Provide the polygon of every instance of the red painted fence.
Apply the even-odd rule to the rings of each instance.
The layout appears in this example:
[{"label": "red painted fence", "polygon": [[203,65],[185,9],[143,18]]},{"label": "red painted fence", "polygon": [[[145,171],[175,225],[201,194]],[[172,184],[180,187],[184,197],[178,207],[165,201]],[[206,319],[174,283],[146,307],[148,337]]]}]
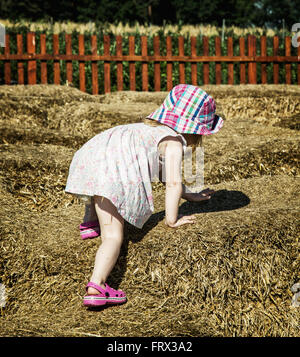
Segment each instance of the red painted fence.
[{"label": "red painted fence", "polygon": [[[135,62],[142,62],[142,90],[147,91],[149,86],[148,77],[148,66],[149,62],[154,62],[154,91],[161,91],[161,62],[167,62],[166,69],[167,90],[172,89],[172,71],[174,62],[179,62],[179,83],[185,83],[185,63],[191,63],[191,84],[197,85],[197,63],[203,62],[203,84],[214,84],[209,82],[209,62],[215,62],[215,84],[221,84],[221,63],[226,62],[228,70],[227,84],[234,84],[234,63],[239,63],[240,84],[257,84],[257,63],[261,63],[261,84],[267,84],[267,63],[273,63],[273,84],[279,84],[279,63],[284,63],[285,69],[285,84],[291,84],[291,63],[297,63],[297,84],[300,85],[300,47],[297,48],[297,56],[291,56],[291,37],[285,37],[285,56],[279,56],[279,36],[273,36],[273,56],[267,56],[267,41],[266,36],[260,36],[260,55],[256,55],[256,37],[252,35],[239,39],[239,56],[233,56],[233,38],[227,37],[227,56],[221,55],[221,37],[215,37],[215,56],[209,56],[209,38],[203,35],[203,52],[200,56],[196,50],[196,37],[190,37],[191,55],[187,57],[184,53],[184,37],[178,37],[178,56],[172,55],[172,40],[170,36],[166,37],[166,56],[160,55],[160,39],[157,35],[153,41],[154,55],[148,56],[148,36],[141,36],[141,54],[135,54],[135,36],[129,36],[129,53],[124,55],[122,51],[123,36],[116,36],[116,55],[110,54],[110,36],[103,36],[103,42],[104,49],[103,54],[97,54],[97,35],[91,35],[91,54],[85,54],[84,47],[84,35],[78,34],[78,54],[72,54],[71,39],[71,34],[65,34],[65,54],[61,53],[59,46],[59,38],[57,34],[53,34],[53,54],[46,53],[46,34],[40,34],[40,53],[36,53],[36,33],[28,33],[26,37],[27,41],[27,53],[23,53],[23,35],[17,34],[17,54],[10,53],[10,38],[6,33],[6,46],[4,50],[4,54],[0,55],[0,60],[4,62],[4,82],[9,85],[11,81],[11,61],[18,61],[18,84],[24,84],[24,61],[28,61],[27,72],[27,84],[37,84],[37,60],[41,60],[41,72],[40,83],[47,84],[47,60],[53,60],[53,72],[54,84],[60,84],[60,61],[65,61],[66,67],[66,75],[68,82],[73,83],[73,76],[72,61],[79,61],[79,86],[81,91],[86,91],[86,83],[85,62],[92,62],[92,94],[98,94],[98,66],[97,61],[104,61],[104,93],[111,92],[111,62],[117,62],[117,90],[123,90],[123,62],[129,62],[129,72],[130,90],[136,90],[136,81]],[[247,45],[247,55],[245,54]]]}]

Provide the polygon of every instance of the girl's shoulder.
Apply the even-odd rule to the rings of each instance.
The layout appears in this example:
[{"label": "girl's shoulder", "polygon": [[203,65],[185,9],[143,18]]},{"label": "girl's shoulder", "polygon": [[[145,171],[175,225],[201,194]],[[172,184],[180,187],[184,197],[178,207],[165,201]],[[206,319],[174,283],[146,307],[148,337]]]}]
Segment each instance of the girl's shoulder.
[{"label": "girl's shoulder", "polygon": [[162,142],[162,141],[167,143],[170,142],[170,143],[179,142],[181,143],[183,147],[185,147],[187,146],[187,142],[183,135],[177,132],[173,129],[169,127],[165,126],[163,127],[166,129],[163,129],[166,134],[167,135],[163,137],[160,142]]},{"label": "girl's shoulder", "polygon": [[178,149],[183,150],[185,149],[185,145],[184,143],[179,136],[167,136],[161,139],[158,145],[158,151],[161,157],[165,157],[166,149],[173,151],[178,151]]},{"label": "girl's shoulder", "polygon": [[180,143],[183,147],[184,151],[187,146],[187,144],[186,140],[183,135],[177,132],[173,129],[170,127],[166,125],[159,125],[151,126],[153,125],[148,125],[142,122],[143,123],[138,123],[138,127],[143,130],[145,129],[145,132],[150,131],[152,136],[156,138],[156,142],[159,149],[164,150],[164,149],[168,143],[172,143],[176,142]]}]

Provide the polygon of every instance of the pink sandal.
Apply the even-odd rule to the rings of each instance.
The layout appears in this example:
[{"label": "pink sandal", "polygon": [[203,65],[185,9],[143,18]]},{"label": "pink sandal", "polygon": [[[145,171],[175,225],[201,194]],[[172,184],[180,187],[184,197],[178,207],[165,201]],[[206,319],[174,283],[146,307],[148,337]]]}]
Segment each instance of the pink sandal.
[{"label": "pink sandal", "polygon": [[88,295],[84,296],[83,300],[83,304],[86,306],[99,306],[107,304],[121,304],[126,302],[127,300],[125,292],[121,290],[115,290],[111,288],[105,283],[105,289],[102,288],[96,284],[92,282],[89,282],[86,286],[86,290],[88,290],[88,287],[92,287],[100,292],[96,295]]},{"label": "pink sandal", "polygon": [[83,239],[94,238],[100,235],[100,227],[98,221],[92,221],[88,222],[85,222],[80,224],[79,228],[81,237]]}]

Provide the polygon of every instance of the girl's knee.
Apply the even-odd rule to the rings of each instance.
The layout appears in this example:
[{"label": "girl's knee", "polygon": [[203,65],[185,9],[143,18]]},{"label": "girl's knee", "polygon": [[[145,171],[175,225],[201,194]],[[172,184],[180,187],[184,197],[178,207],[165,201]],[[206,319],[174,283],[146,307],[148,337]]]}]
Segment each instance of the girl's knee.
[{"label": "girl's knee", "polygon": [[123,242],[124,238],[122,234],[107,233],[109,234],[104,234],[101,236],[102,242],[107,242],[111,243],[113,242],[117,245],[121,246]]}]

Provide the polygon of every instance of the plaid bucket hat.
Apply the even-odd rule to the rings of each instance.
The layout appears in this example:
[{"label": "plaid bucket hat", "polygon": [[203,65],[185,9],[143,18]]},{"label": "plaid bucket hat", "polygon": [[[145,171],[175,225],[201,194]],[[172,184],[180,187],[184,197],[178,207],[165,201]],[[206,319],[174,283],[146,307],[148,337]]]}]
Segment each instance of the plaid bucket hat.
[{"label": "plaid bucket hat", "polygon": [[216,106],[214,99],[203,90],[196,86],[185,84],[179,84],[171,90],[161,106],[156,110],[150,114],[147,118],[155,120],[170,127],[179,133],[206,135],[210,135],[218,132],[223,125],[224,121],[221,117],[215,114]]}]

